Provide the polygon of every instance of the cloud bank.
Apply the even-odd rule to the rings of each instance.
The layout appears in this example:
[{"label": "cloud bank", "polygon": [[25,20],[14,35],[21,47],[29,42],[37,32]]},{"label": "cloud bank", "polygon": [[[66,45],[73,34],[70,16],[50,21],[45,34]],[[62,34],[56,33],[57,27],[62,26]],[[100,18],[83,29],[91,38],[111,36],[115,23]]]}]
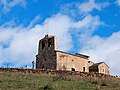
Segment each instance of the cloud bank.
[{"label": "cloud bank", "polygon": [[87,0],[89,1],[85,1],[81,3],[82,2],[74,2],[61,5],[61,12],[65,14],[67,14],[72,17],[73,17],[73,18],[78,16],[79,15],[84,16],[90,13],[95,10],[100,11],[105,8],[109,6],[111,4],[109,2],[105,2],[99,3],[94,0]]}]

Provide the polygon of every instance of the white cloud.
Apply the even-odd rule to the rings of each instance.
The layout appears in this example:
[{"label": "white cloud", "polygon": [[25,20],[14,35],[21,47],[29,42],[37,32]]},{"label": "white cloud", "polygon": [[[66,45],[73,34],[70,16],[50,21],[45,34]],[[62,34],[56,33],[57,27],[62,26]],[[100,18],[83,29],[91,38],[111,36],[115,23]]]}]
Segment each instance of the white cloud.
[{"label": "white cloud", "polygon": [[94,9],[98,10],[102,10],[101,9],[106,7],[110,4],[108,2],[100,3],[96,3],[95,0],[89,0],[88,2],[84,2],[84,3],[78,5],[79,8],[81,13],[88,13],[94,10]]},{"label": "white cloud", "polygon": [[89,0],[81,3],[77,2],[76,2],[65,4],[61,6],[61,12],[65,14],[71,15],[73,17],[77,16],[77,18],[79,14],[84,16],[88,14],[89,13],[90,13],[94,10],[98,10],[99,11],[106,7],[108,7],[110,3],[109,2],[99,3],[94,1],[96,0]]},{"label": "white cloud", "polygon": [[120,0],[116,0],[117,5],[119,5],[120,7]]},{"label": "white cloud", "polygon": [[[73,27],[77,28],[78,29],[84,28],[84,30],[90,30],[90,32],[93,32],[96,28],[96,26],[99,26],[101,24],[105,24],[101,22],[99,16],[95,16],[87,15],[81,20],[79,20],[79,21],[74,23]],[[91,30],[92,30],[93,31],[91,31]]]},{"label": "white cloud", "polygon": [[81,45],[81,47],[79,48],[81,48],[83,44],[84,46],[84,42],[87,42],[91,37],[94,31],[98,30],[96,29],[98,28],[102,25],[104,25],[104,22],[100,21],[100,20],[99,16],[95,16],[87,15],[87,16],[83,18],[83,19],[79,21],[74,23],[73,28],[74,26],[77,30],[76,29],[76,34],[78,37],[79,38],[80,38],[79,42],[77,43]]},{"label": "white cloud", "polygon": [[104,38],[102,38],[98,36],[94,36],[90,38],[89,37],[89,41],[85,42],[84,41],[85,45],[82,49],[81,52],[87,54],[91,56],[92,60],[96,62],[101,61],[105,61],[110,67],[111,74],[116,75],[116,74],[120,74],[119,72],[120,72],[119,68],[120,60],[119,56],[120,54],[120,49],[119,45],[120,47],[120,41],[119,43],[120,39],[120,32],[117,32],[113,33],[110,37]]},{"label": "white cloud", "polygon": [[40,16],[38,14],[30,23],[29,28],[31,28],[40,20]]},{"label": "white cloud", "polygon": [[89,0],[89,2],[86,2],[79,5],[79,8],[81,12],[90,12],[94,9],[100,10],[101,8],[101,6],[95,3],[95,0]]},{"label": "white cloud", "polygon": [[3,27],[13,27],[17,24],[15,24],[15,19],[12,20],[7,22],[6,22],[0,26],[0,28]]},{"label": "white cloud", "polygon": [[15,7],[16,6],[20,6],[25,7],[26,5],[26,0],[9,0],[11,1],[7,0],[0,0],[0,5],[2,8],[4,12],[9,12],[11,8]]}]

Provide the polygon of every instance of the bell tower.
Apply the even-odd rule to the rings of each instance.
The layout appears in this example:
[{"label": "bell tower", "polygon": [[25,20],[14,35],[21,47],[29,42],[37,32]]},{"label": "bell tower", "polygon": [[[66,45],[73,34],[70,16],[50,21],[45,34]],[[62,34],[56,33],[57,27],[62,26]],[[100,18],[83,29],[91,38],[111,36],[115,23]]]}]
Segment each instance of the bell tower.
[{"label": "bell tower", "polygon": [[46,36],[39,41],[39,45],[38,49],[39,47],[38,53],[39,53],[46,50],[50,49],[53,50],[51,49],[56,50],[56,37],[54,36],[45,35]]},{"label": "bell tower", "polygon": [[54,36],[49,35],[45,35],[45,37],[40,40],[39,43],[38,50],[38,54],[36,56],[36,69],[56,69],[55,63],[56,55],[55,50],[57,49],[56,44],[56,37]]}]

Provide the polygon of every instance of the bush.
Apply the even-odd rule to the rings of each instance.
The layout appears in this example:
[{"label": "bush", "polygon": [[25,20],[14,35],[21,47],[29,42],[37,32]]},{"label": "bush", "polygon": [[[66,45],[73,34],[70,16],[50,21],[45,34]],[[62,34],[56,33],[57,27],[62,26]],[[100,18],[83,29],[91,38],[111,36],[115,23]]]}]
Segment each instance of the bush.
[{"label": "bush", "polygon": [[91,84],[98,84],[98,81],[92,81]]},{"label": "bush", "polygon": [[106,86],[108,85],[104,82],[102,82],[101,86]]}]

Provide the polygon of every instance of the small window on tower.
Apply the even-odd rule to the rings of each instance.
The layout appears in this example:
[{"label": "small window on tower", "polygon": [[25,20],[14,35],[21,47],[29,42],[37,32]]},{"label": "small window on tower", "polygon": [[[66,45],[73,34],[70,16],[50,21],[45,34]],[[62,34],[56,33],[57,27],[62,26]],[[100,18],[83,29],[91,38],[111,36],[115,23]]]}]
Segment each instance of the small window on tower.
[{"label": "small window on tower", "polygon": [[46,42],[42,41],[42,49],[46,48],[45,47],[45,43]]},{"label": "small window on tower", "polygon": [[73,68],[70,69],[73,71],[75,71],[75,69]]},{"label": "small window on tower", "polygon": [[51,39],[48,39],[48,47],[51,47],[52,43]]},{"label": "small window on tower", "polygon": [[103,71],[104,73],[104,68]]},{"label": "small window on tower", "polygon": [[83,67],[83,72],[85,72],[85,67]]}]

